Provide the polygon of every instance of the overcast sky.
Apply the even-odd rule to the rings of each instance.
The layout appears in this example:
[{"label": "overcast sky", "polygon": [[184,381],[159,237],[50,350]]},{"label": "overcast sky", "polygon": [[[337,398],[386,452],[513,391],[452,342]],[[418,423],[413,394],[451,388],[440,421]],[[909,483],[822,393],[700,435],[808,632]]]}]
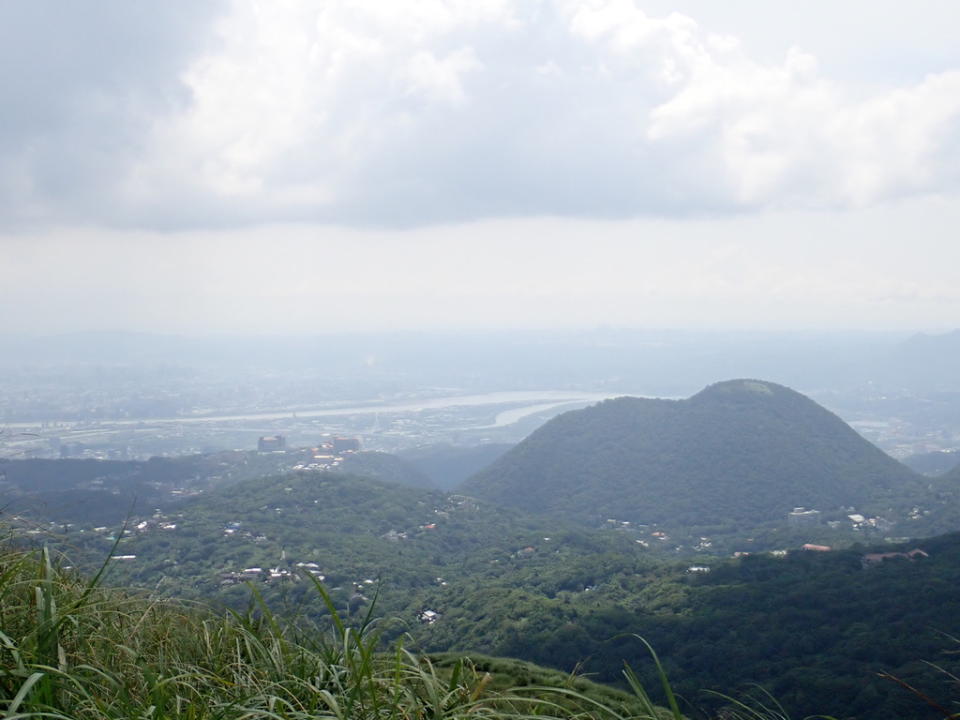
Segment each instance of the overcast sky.
[{"label": "overcast sky", "polygon": [[725,0],[305,0],[189,2],[14,0],[0,4],[0,314],[10,332],[133,329],[173,332],[312,332],[352,329],[592,326],[945,330],[960,325],[960,132],[960,5],[950,0]]}]

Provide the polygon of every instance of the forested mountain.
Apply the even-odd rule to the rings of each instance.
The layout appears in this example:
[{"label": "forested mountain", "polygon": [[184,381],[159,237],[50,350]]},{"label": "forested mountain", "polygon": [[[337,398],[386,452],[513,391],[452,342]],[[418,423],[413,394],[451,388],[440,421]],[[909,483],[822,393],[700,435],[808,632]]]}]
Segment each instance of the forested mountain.
[{"label": "forested mountain", "polygon": [[897,526],[896,534],[915,534],[921,523],[908,517],[929,519],[954,500],[948,483],[919,476],[874,447],[833,414],[797,392],[769,382],[736,380],[715,384],[686,400],[620,398],[556,417],[494,463],[461,485],[462,492],[509,506],[553,515],[594,526],[609,519],[676,529],[698,528],[707,534],[738,529],[748,534],[763,524],[786,525],[788,513],[797,506],[820,510],[824,520],[846,521],[848,513],[875,516],[883,528]]}]

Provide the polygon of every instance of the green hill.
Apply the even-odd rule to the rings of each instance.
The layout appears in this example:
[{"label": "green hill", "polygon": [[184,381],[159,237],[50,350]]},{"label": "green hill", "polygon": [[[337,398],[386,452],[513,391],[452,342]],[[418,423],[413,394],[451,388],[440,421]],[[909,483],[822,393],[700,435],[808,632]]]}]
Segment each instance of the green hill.
[{"label": "green hill", "polygon": [[[634,667],[646,685],[655,686],[657,676],[639,635],[654,645],[677,689],[691,703],[709,708],[717,701],[699,691],[742,692],[752,683],[759,683],[783,703],[790,718],[825,712],[840,718],[903,720],[939,717],[885,672],[906,682],[946,706],[958,694],[960,607],[956,586],[960,579],[960,534],[950,534],[900,546],[885,546],[872,551],[890,556],[879,560],[864,547],[835,552],[792,552],[782,558],[763,554],[711,562],[709,572],[694,572],[682,565],[644,566],[623,555],[599,555],[586,564],[575,559],[544,568],[518,568],[511,573],[462,587],[437,589],[428,600],[443,618],[418,633],[426,648],[449,648],[512,656],[566,670],[577,667],[599,681],[618,682],[624,661]],[[906,555],[917,547],[924,552]]]},{"label": "green hill", "polygon": [[916,505],[935,514],[954,501],[946,483],[919,476],[874,447],[833,414],[797,392],[769,382],[737,380],[715,384],[686,400],[620,398],[558,416],[460,487],[462,492],[507,506],[554,515],[593,526],[610,519],[674,530],[697,528],[707,534],[732,532],[750,534],[760,526],[787,526],[787,516],[795,506],[822,511],[822,521],[836,520],[849,525],[848,514],[880,517],[880,525],[894,533],[914,535],[921,524],[907,519]]},{"label": "green hill", "polygon": [[[409,487],[339,472],[310,472],[260,478],[209,491],[168,511],[132,518],[106,579],[115,584],[162,588],[175,595],[214,598],[235,606],[244,605],[249,595],[247,581],[256,584],[268,598],[295,608],[312,598],[308,612],[323,612],[302,573],[309,572],[324,579],[338,607],[347,614],[358,612],[379,591],[381,610],[416,626],[425,607],[420,599],[428,589],[453,585],[462,579],[506,572],[517,563],[549,563],[554,556],[528,557],[552,535],[571,556],[586,558],[599,551],[641,552],[630,539],[618,533],[586,533],[564,530],[563,525],[461,496]],[[73,530],[58,540],[77,549],[70,554],[87,569],[94,569],[114,541],[112,531]]]}]

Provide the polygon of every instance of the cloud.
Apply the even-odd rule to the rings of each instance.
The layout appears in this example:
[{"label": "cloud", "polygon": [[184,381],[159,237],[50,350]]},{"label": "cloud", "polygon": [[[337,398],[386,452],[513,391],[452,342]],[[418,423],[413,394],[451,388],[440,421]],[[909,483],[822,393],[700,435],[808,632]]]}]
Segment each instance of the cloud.
[{"label": "cloud", "polygon": [[7,219],[23,223],[82,222],[153,228],[181,228],[287,222],[406,226],[498,217],[555,215],[594,218],[710,215],[773,208],[839,208],[867,206],[906,196],[955,192],[960,174],[960,70],[941,70],[912,85],[864,92],[833,81],[810,53],[786,46],[779,62],[752,58],[735,35],[715,33],[686,14],[646,14],[634,0],[395,0],[391,1],[285,0],[267,4],[236,0],[211,12],[183,4],[102,3],[85,12],[55,3],[7,4],[0,9],[0,26],[6,27],[0,91],[14,111],[0,138],[6,157],[0,173],[0,201]]},{"label": "cloud", "polygon": [[0,132],[0,211],[8,221],[61,221],[71,219],[117,219],[126,209],[117,206],[119,192],[134,159],[146,151],[151,127],[161,118],[187,111],[191,102],[190,91],[180,77],[197,51],[210,39],[205,31],[222,8],[222,2],[145,4],[114,0],[92,3],[63,3],[52,0],[33,0],[27,3],[0,3],[0,101],[4,105]]},{"label": "cloud", "polygon": [[810,212],[743,214],[708,220],[640,220],[612,222],[560,219],[512,219],[405,230],[279,225],[177,233],[100,229],[42,231],[13,240],[1,237],[0,308],[6,331],[55,332],[82,329],[207,333],[314,333],[326,331],[386,331],[433,328],[453,329],[596,326],[785,329],[950,329],[960,313],[960,247],[952,236],[960,218],[960,205],[942,200],[925,199],[850,213]]}]

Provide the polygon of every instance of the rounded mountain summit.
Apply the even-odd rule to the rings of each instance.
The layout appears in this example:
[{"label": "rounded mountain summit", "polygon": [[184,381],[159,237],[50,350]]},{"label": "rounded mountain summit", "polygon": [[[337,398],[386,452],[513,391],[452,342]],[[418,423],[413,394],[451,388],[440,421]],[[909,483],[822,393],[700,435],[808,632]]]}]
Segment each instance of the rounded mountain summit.
[{"label": "rounded mountain summit", "polygon": [[930,483],[865,440],[842,420],[800,393],[770,382],[740,379],[716,383],[687,399],[675,400],[622,397],[555,417],[490,466],[462,483],[462,492],[500,504],[553,515],[593,526],[609,518],[640,523],[702,528],[720,524],[745,527],[784,520],[793,507],[803,506],[826,511],[852,506],[861,512],[881,515],[895,522],[903,520],[917,498],[931,495]]}]

